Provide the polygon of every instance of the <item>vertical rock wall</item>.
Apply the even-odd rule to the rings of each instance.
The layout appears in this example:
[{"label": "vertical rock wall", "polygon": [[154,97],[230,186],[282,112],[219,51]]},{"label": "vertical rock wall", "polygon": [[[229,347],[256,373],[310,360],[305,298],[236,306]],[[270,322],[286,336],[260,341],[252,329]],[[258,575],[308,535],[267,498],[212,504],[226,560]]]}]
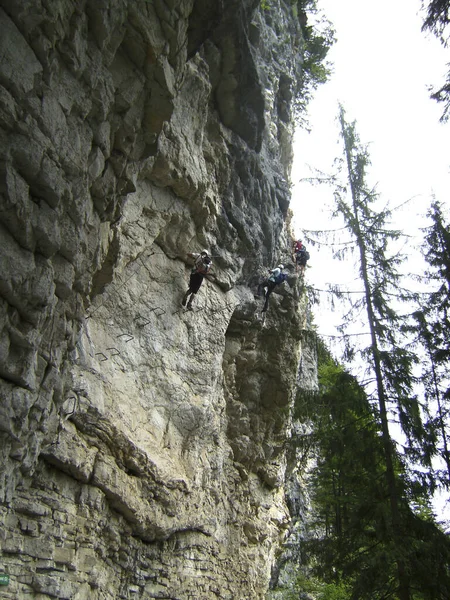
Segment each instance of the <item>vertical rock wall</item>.
[{"label": "vertical rock wall", "polygon": [[[1,567],[11,578],[1,597],[89,599],[144,598],[263,599],[273,560],[288,520],[284,496],[286,442],[299,358],[303,316],[297,305],[301,290],[294,273],[273,297],[264,327],[256,315],[255,285],[262,273],[279,261],[290,263],[289,240],[285,224],[289,200],[293,96],[297,93],[301,42],[300,25],[290,0],[271,0],[268,10],[261,10],[259,0],[2,0],[0,10],[0,378],[0,455]],[[213,276],[201,286],[192,312],[185,312],[180,303],[190,274],[186,254],[207,247],[213,255]]]}]

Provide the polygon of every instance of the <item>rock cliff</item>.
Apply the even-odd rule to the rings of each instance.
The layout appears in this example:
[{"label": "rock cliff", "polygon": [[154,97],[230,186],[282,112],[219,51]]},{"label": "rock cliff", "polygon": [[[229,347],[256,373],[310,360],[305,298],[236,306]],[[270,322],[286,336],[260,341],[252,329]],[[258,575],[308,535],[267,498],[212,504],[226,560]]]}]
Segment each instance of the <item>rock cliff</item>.
[{"label": "rock cliff", "polygon": [[[302,290],[290,260],[290,239],[286,224],[289,202],[293,100],[298,92],[302,40],[296,5],[289,0],[271,0],[266,10],[255,0],[4,0],[0,9],[0,264],[0,452],[1,568],[11,579],[1,590],[4,598],[113,599],[117,598],[264,599],[274,558],[289,522],[285,497],[286,445],[291,425],[291,407],[301,352]],[[192,313],[180,307],[191,265],[186,253],[209,249],[214,268],[199,290]],[[253,297],[259,277],[280,260],[290,266],[290,278],[272,296],[265,324],[256,317],[262,301]]]}]

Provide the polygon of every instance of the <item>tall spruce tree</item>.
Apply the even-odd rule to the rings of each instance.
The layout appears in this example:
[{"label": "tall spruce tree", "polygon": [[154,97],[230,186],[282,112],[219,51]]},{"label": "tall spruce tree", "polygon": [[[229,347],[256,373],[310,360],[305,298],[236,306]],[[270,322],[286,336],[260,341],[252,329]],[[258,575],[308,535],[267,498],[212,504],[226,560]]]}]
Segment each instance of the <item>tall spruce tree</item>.
[{"label": "tall spruce tree", "polygon": [[376,401],[384,456],[384,473],[390,510],[390,517],[387,523],[387,532],[391,539],[397,572],[397,593],[400,600],[411,600],[411,576],[407,559],[408,552],[405,546],[405,523],[399,507],[402,498],[406,496],[405,481],[396,476],[396,464],[400,462],[396,444],[391,434],[389,425],[390,415],[396,416],[407,439],[409,449],[415,450],[421,445],[424,435],[417,399],[413,393],[412,367],[416,356],[405,349],[397,336],[403,324],[401,315],[393,306],[392,297],[396,298],[396,303],[407,300],[407,294],[402,291],[398,268],[403,259],[398,253],[389,255],[389,244],[400,239],[401,232],[387,227],[391,214],[388,209],[379,210],[376,205],[379,200],[377,192],[366,183],[366,171],[370,162],[367,148],[362,145],[357,134],[355,124],[346,121],[344,108],[340,107],[339,120],[344,148],[343,166],[346,170],[348,187],[337,186],[335,190],[336,212],[343,217],[345,225],[354,240],[358,253],[359,274],[363,289],[363,299],[358,304],[358,310],[364,309],[370,338],[370,344],[361,350],[361,354],[370,366],[374,382],[373,396]]},{"label": "tall spruce tree", "polygon": [[[390,524],[391,512],[385,473],[383,441],[380,436],[378,419],[364,389],[355,378],[336,361],[320,339],[318,345],[318,357],[319,391],[313,396],[299,392],[296,403],[296,416],[300,417],[306,413],[312,422],[312,435],[316,458],[316,464],[310,484],[312,491],[315,536],[303,545],[303,552],[310,556],[313,572],[319,580],[331,586],[330,590],[347,590],[346,594],[338,596],[350,600],[383,600],[399,598],[397,580],[398,544],[393,543]],[[421,488],[414,493],[414,503],[411,495],[399,497],[399,510],[404,528],[403,550],[409,575],[411,597],[415,600],[447,600],[450,592],[450,575],[448,571],[450,556],[450,541],[435,523],[425,489]],[[404,476],[404,470],[398,456],[394,456],[395,476],[401,487]],[[297,596],[306,589],[304,576],[297,581]]]},{"label": "tall spruce tree", "polygon": [[316,573],[329,583],[345,582],[352,591],[352,597],[363,598],[381,598],[395,578],[395,564],[384,524],[389,518],[389,506],[383,468],[384,460],[383,449],[376,421],[364,390],[353,376],[334,360],[326,350],[322,349],[319,358],[319,378],[320,392],[315,404],[316,410],[313,418],[317,449],[317,466],[311,481],[315,516],[315,528],[324,534],[306,545],[316,558]]},{"label": "tall spruce tree", "polygon": [[[411,348],[407,319],[410,308],[409,302],[417,296],[403,289],[399,271],[403,256],[390,249],[401,240],[402,233],[389,227],[391,211],[379,208],[378,194],[366,183],[366,172],[370,162],[367,148],[362,145],[356,132],[355,123],[347,123],[344,110],[340,107],[339,118],[344,149],[340,165],[345,172],[346,184],[339,184],[339,177],[320,178],[319,182],[333,183],[336,206],[335,214],[341,216],[356,248],[358,269],[362,290],[358,300],[353,301],[340,330],[350,339],[355,316],[364,313],[369,343],[358,350],[350,346],[350,355],[358,354],[367,366],[372,387],[367,389],[377,431],[377,437],[369,452],[359,454],[351,436],[352,450],[345,447],[349,437],[341,436],[334,439],[329,450],[318,464],[326,488],[316,497],[326,509],[322,526],[327,544],[319,543],[319,564],[329,566],[328,575],[339,573],[352,583],[352,599],[439,600],[450,598],[450,580],[448,567],[450,556],[449,538],[436,526],[430,506],[431,488],[423,484],[427,477],[417,476],[417,471],[428,471],[432,460],[434,430],[425,428],[422,421],[423,413],[414,389],[416,378],[411,374],[418,358]],[[371,456],[373,481],[358,472],[354,480],[346,475],[346,469],[352,469],[349,459],[366,461]],[[442,268],[441,276],[450,284],[450,260],[441,252],[438,261]],[[392,435],[392,419],[402,428],[405,441],[400,444]],[[343,259],[352,246],[346,240],[334,254]],[[364,515],[364,506],[369,507],[367,521],[361,516],[361,529],[356,529],[354,515]],[[351,297],[340,286],[334,285],[338,297]],[[332,417],[349,414],[344,410],[330,410]],[[343,397],[334,391],[338,405]],[[439,227],[442,240],[445,228]],[[334,423],[328,431],[337,431]],[[442,348],[435,358],[442,357]],[[374,536],[370,546],[370,531]]]},{"label": "tall spruce tree", "polygon": [[429,433],[428,453],[432,456],[440,456],[446,469],[438,469],[437,476],[438,483],[450,490],[450,441],[447,431],[450,424],[449,406],[450,394],[450,261],[450,228],[446,221],[442,204],[434,200],[428,212],[432,224],[425,229],[424,254],[428,266],[424,279],[428,290],[421,302],[419,307],[413,314],[415,325],[413,329],[424,351],[424,359],[422,363],[422,380],[427,400],[429,420],[427,426]]}]

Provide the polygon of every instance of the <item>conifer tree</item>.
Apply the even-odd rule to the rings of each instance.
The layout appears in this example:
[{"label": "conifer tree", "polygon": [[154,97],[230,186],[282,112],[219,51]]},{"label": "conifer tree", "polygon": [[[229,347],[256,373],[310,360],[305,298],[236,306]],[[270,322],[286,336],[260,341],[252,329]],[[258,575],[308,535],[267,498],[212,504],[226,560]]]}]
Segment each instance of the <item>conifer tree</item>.
[{"label": "conifer tree", "polygon": [[[359,299],[353,302],[340,329],[349,341],[356,315],[365,314],[368,344],[359,348],[349,346],[349,354],[362,357],[369,373],[367,390],[378,430],[378,443],[373,447],[381,449],[381,459],[374,471],[378,486],[363,485],[377,501],[367,530],[373,527],[380,560],[377,551],[366,569],[357,549],[369,547],[365,533],[355,534],[354,555],[351,551],[339,561],[343,572],[349,574],[348,561],[353,565],[354,587],[359,590],[353,598],[409,600],[447,599],[450,587],[446,563],[450,555],[447,538],[433,522],[429,501],[431,489],[423,484],[426,477],[416,476],[414,462],[427,473],[431,466],[434,430],[425,428],[422,421],[423,413],[414,389],[416,381],[413,371],[418,359],[405,335],[408,331],[407,319],[410,308],[408,304],[415,296],[403,288],[399,270],[403,257],[391,247],[398,244],[403,233],[389,227],[391,212],[385,208],[381,209],[378,194],[367,183],[366,171],[370,163],[367,148],[362,145],[356,132],[355,123],[347,123],[342,106],[339,115],[344,151],[340,166],[345,172],[346,184],[340,184],[337,176],[324,181],[333,183],[336,206],[335,215],[342,217],[356,249],[358,272],[362,289]],[[355,483],[333,471],[337,460],[330,454],[324,464],[330,463],[330,478],[333,494],[338,491],[340,495],[335,505],[335,514],[329,513],[325,531],[335,523],[335,532],[348,532],[348,518],[365,494],[364,490],[356,491]],[[391,422],[394,418],[407,439],[402,445],[393,438]],[[346,548],[348,536],[340,537],[338,546],[331,544],[333,557],[340,556],[338,548]],[[342,259],[352,247],[346,240],[336,254]],[[345,503],[354,493],[357,497],[353,507]],[[333,286],[341,298],[347,296],[341,287]],[[383,566],[386,555],[394,569]],[[359,567],[367,575],[366,579],[359,577]],[[435,543],[440,545],[439,555],[434,554]],[[449,266],[450,262],[441,258],[440,264]],[[342,498],[347,499],[341,507]],[[381,468],[382,482],[379,477]]]},{"label": "conifer tree", "polygon": [[427,399],[429,418],[428,427],[429,437],[428,454],[442,457],[445,465],[445,473],[438,472],[438,482],[450,489],[450,442],[447,432],[450,421],[449,411],[447,405],[450,399],[450,380],[448,375],[450,364],[450,227],[445,222],[445,217],[441,203],[434,200],[428,213],[432,223],[425,231],[424,254],[428,267],[424,278],[427,288],[432,290],[426,294],[419,307],[413,314],[415,325],[414,330],[425,353],[423,364],[422,381]]},{"label": "conifer tree", "polygon": [[[448,46],[450,30],[449,28],[450,20],[450,0],[431,0],[428,2],[423,2],[423,6],[426,7],[426,16],[421,30],[429,30],[436,35],[442,44],[446,47]],[[445,83],[438,89],[432,93],[431,98],[443,104],[444,110],[440,121],[446,122],[450,116],[450,70],[447,74]]]},{"label": "conifer tree", "polygon": [[[428,29],[431,31],[445,44],[447,43],[447,37],[445,33],[447,28],[450,23],[450,4],[449,0],[431,0],[427,3],[426,11],[426,17],[424,21],[422,29]],[[424,1],[422,5],[426,4]]]},{"label": "conifer tree", "polygon": [[[302,546],[311,554],[314,575],[335,589],[346,589],[348,595],[338,596],[350,600],[396,600],[400,597],[396,590],[398,546],[392,539],[390,523],[390,505],[385,474],[383,441],[380,437],[377,419],[364,389],[355,378],[336,361],[320,339],[318,345],[319,392],[313,397],[300,391],[296,402],[297,416],[306,411],[312,421],[317,463],[310,485],[313,492],[314,520],[316,535]],[[399,510],[404,528],[404,541],[402,549],[408,568],[411,598],[415,600],[447,600],[450,589],[450,575],[447,568],[450,558],[450,541],[434,522],[426,490],[421,488],[412,495],[399,497]],[[400,486],[405,474],[399,458],[395,457],[395,476]],[[305,591],[304,577],[299,577],[298,592]]]},{"label": "conifer tree", "polygon": [[[450,553],[449,539],[435,524],[430,505],[431,488],[424,485],[433,456],[436,427],[423,427],[423,409],[415,393],[416,377],[411,373],[419,358],[411,349],[407,320],[410,307],[406,303],[416,297],[403,288],[399,271],[403,258],[397,251],[402,232],[389,227],[391,211],[379,208],[379,195],[366,182],[366,172],[370,162],[367,150],[360,142],[354,123],[347,123],[342,106],[339,115],[344,151],[340,166],[345,172],[346,184],[340,184],[337,177],[327,178],[333,183],[336,207],[335,214],[341,217],[354,243],[362,292],[357,300],[352,302],[341,330],[349,340],[356,315],[364,313],[369,343],[359,349],[349,346],[350,354],[362,357],[369,373],[368,402],[373,412],[373,421],[363,409],[360,415],[367,431],[375,424],[376,433],[369,450],[356,443],[357,435],[332,437],[337,423],[332,423],[324,438],[330,436],[330,448],[318,463],[321,481],[325,486],[316,497],[323,510],[322,530],[325,534],[325,543],[318,541],[319,565],[328,565],[328,578],[333,573],[351,583],[352,599],[443,600],[450,598],[450,580],[448,568]],[[444,249],[432,244],[429,259],[447,285],[439,299],[449,298],[448,287],[450,280],[450,239]],[[431,315],[422,314],[427,329],[447,340],[432,357],[443,360],[445,348],[450,351],[447,323],[441,331],[442,317],[433,321],[433,329],[427,321]],[[330,419],[349,418],[341,395],[334,392],[337,407],[330,403]],[[401,444],[393,438],[391,422],[396,419],[407,440]],[[371,462],[372,479],[357,468],[358,459]],[[433,233],[434,238],[446,241],[447,229],[439,225]],[[337,253],[341,258],[352,246],[346,240]],[[417,477],[412,461],[419,463],[426,476]],[[347,296],[341,287],[333,286],[341,297]],[[352,469],[356,472],[354,479],[346,473]],[[335,373],[341,384],[347,379]],[[353,398],[350,383],[346,393]],[[319,445],[327,447],[323,438]],[[441,432],[446,429],[441,420]],[[352,430],[347,423],[347,434]]]},{"label": "conifer tree", "polygon": [[344,163],[347,173],[348,189],[338,187],[335,191],[336,206],[355,242],[359,255],[359,274],[363,288],[363,300],[358,307],[365,310],[371,344],[362,350],[362,355],[370,365],[375,384],[374,395],[376,399],[384,454],[384,471],[390,510],[388,530],[393,545],[397,570],[398,598],[402,600],[411,600],[411,579],[405,558],[404,539],[405,535],[404,524],[399,506],[400,500],[406,493],[404,483],[396,475],[397,449],[389,428],[389,414],[396,414],[412,449],[423,439],[423,430],[419,408],[412,391],[413,386],[412,365],[416,357],[403,348],[398,338],[402,323],[402,317],[392,306],[391,296],[395,295],[399,302],[406,299],[406,294],[402,293],[398,268],[402,258],[397,254],[389,254],[389,243],[399,239],[402,232],[388,228],[387,223],[391,215],[389,209],[377,210],[376,205],[378,198],[376,191],[368,186],[366,180],[366,171],[370,162],[367,148],[362,146],[358,137],[355,124],[346,122],[344,109],[340,106],[339,119],[344,147]]}]

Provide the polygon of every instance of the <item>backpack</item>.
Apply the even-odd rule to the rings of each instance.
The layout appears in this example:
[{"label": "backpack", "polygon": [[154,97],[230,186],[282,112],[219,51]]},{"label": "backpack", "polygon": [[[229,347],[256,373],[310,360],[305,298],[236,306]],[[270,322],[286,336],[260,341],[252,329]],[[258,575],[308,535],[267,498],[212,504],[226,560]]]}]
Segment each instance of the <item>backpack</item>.
[{"label": "backpack", "polygon": [[275,282],[276,284],[280,284],[286,280],[288,276],[286,273],[281,273],[275,277]]},{"label": "backpack", "polygon": [[194,266],[193,271],[195,273],[199,273],[203,275],[206,275],[209,271],[212,265],[212,262],[206,263],[202,261],[198,265]]},{"label": "backpack", "polygon": [[309,260],[310,259],[310,255],[308,251],[305,250],[305,251],[304,255],[306,260]]}]

